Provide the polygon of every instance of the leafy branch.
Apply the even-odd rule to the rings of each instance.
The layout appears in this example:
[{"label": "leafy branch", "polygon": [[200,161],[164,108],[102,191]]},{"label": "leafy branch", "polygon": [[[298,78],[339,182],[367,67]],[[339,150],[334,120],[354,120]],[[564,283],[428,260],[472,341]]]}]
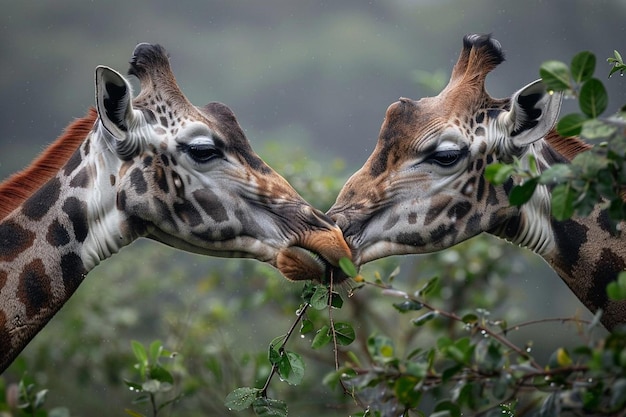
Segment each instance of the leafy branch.
[{"label": "leafy branch", "polygon": [[343,299],[337,292],[333,291],[333,278],[331,273],[329,286],[308,283],[304,285],[301,296],[304,301],[297,311],[296,318],[285,335],[276,337],[270,344],[268,358],[272,366],[271,370],[262,388],[255,388],[247,387],[237,388],[226,397],[225,404],[229,409],[240,411],[251,407],[256,415],[268,417],[273,416],[279,417],[287,416],[287,404],[283,401],[268,397],[268,390],[273,376],[278,374],[282,380],[291,385],[296,385],[300,384],[304,376],[305,365],[301,355],[286,349],[286,344],[294,333],[299,323],[301,323],[300,334],[305,335],[314,331],[314,323],[305,317],[308,309],[323,310],[328,308],[328,324],[321,326],[315,335],[311,343],[312,349],[319,349],[332,341],[334,353],[335,369],[339,369],[338,346],[347,346],[355,340],[355,333],[351,324],[343,322],[335,322],[332,312],[334,308],[340,309],[343,305]]},{"label": "leafy branch", "polygon": [[564,347],[555,350],[547,364],[541,365],[531,354],[530,349],[515,345],[506,336],[513,330],[548,321],[573,321],[581,330],[581,335],[588,337],[599,321],[599,314],[592,322],[571,318],[545,319],[508,326],[504,320],[489,320],[489,312],[479,309],[475,312],[461,315],[435,307],[426,299],[439,283],[436,277],[429,280],[413,294],[394,288],[391,284],[378,280],[371,282],[366,281],[365,285],[381,289],[384,295],[400,298],[404,301],[393,304],[397,311],[404,314],[427,310],[424,314],[410,320],[414,326],[421,328],[436,320],[446,320],[459,324],[466,334],[454,340],[448,337],[439,337],[435,347],[425,350],[416,349],[403,358],[394,356],[393,342],[383,336],[372,336],[368,341],[373,366],[369,368],[353,367],[349,373],[344,367],[343,374],[352,376],[345,381],[358,392],[373,386],[386,385],[403,411],[397,415],[410,415],[411,410],[418,409],[424,393],[433,390],[452,393],[449,398],[439,401],[434,411],[460,417],[463,409],[473,410],[479,415],[500,415],[525,392],[530,394],[547,393],[541,404],[541,416],[556,416],[562,413],[564,399],[568,400],[567,407],[573,410],[592,411],[601,415],[611,415],[626,406],[626,356],[623,350],[626,346],[626,332],[617,332],[602,340],[595,341],[589,338],[584,345],[576,347],[571,354]]},{"label": "leafy branch", "polygon": [[[593,76],[596,65],[596,56],[587,50],[574,56],[569,66],[561,61],[547,61],[540,67],[540,74],[548,89],[554,91],[564,91],[567,96],[576,98],[581,112],[564,115],[556,126],[557,132],[564,137],[579,136],[590,143],[595,145],[588,151],[580,153],[568,164],[557,164],[542,172],[538,171],[533,157],[529,156],[527,160],[517,160],[512,164],[494,164],[487,169],[485,174],[488,180],[496,184],[501,184],[512,175],[516,175],[523,180],[521,184],[514,186],[509,196],[511,205],[521,206],[531,198],[538,185],[553,186],[551,193],[551,208],[553,216],[558,220],[564,220],[576,215],[586,217],[599,203],[606,207],[614,225],[626,218],[626,206],[623,199],[624,188],[622,184],[626,184],[626,106],[622,107],[617,114],[607,118],[600,118],[608,106],[608,95],[603,82]],[[609,58],[608,62],[613,64],[609,77],[617,71],[622,73],[625,68],[619,53],[615,50],[615,58]]]}]

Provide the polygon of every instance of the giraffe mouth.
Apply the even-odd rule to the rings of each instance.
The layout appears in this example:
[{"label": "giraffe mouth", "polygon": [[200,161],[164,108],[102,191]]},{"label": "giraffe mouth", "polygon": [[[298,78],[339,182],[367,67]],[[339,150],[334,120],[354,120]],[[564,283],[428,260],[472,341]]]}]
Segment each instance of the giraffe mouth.
[{"label": "giraffe mouth", "polygon": [[336,262],[332,262],[326,258],[321,253],[299,246],[290,246],[279,251],[276,261],[276,266],[281,273],[288,279],[293,281],[310,280],[322,283],[328,283],[332,282],[336,284],[342,283],[349,278],[338,266]]}]

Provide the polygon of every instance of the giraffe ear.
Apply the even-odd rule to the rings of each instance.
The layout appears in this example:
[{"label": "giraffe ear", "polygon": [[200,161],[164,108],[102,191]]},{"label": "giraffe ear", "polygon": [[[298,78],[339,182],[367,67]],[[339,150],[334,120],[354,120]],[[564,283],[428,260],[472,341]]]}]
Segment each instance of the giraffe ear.
[{"label": "giraffe ear", "polygon": [[111,135],[119,140],[124,140],[127,136],[130,122],[134,116],[132,106],[132,92],[130,84],[125,80],[123,76],[116,71],[108,67],[102,66],[97,66],[96,71],[95,81],[96,87],[96,103],[97,109],[101,122],[104,127]]},{"label": "giraffe ear", "polygon": [[513,145],[517,147],[524,147],[546,136],[554,126],[559,116],[562,100],[562,92],[548,92],[545,85],[540,79],[529,84],[514,94],[511,103],[511,110],[507,113],[503,115],[504,119],[504,126]]}]

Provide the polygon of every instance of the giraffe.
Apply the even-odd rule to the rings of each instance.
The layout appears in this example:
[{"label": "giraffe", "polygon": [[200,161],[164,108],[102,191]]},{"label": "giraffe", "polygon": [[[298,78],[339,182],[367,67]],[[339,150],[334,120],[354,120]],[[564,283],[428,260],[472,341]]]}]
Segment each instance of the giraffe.
[{"label": "giraffe", "polygon": [[554,129],[562,101],[562,94],[549,92],[540,79],[524,87],[508,98],[496,99],[487,94],[484,83],[487,74],[505,59],[500,43],[489,35],[466,35],[463,40],[463,47],[448,84],[439,95],[418,100],[402,98],[388,107],[375,148],[362,167],[348,179],[327,214],[342,228],[357,265],[391,255],[426,253],[445,249],[483,232],[489,233],[526,248],[543,257],[588,309],[594,312],[603,309],[601,322],[609,330],[626,321],[626,302],[607,299],[606,287],[626,266],[626,244],[620,232],[624,225],[612,227],[607,213],[599,204],[589,217],[558,221],[550,215],[550,187],[540,185],[529,202],[520,207],[509,206],[508,193],[521,179],[512,176],[501,187],[489,183],[484,176],[486,166],[498,162],[511,162],[515,156],[527,162],[526,155],[534,155],[541,172],[556,163],[565,163],[591,146],[576,138],[561,138]]},{"label": "giraffe", "polygon": [[145,237],[182,250],[221,257],[253,258],[271,264],[289,279],[320,279],[328,265],[337,265],[340,258],[352,256],[340,230],[330,218],[304,201],[286,180],[264,163],[251,147],[231,110],[221,103],[211,103],[203,107],[193,106],[181,91],[173,75],[165,49],[158,45],[140,44],[135,47],[128,74],[139,78],[141,89],[134,99],[130,83],[115,70],[101,65],[95,69],[96,108],[69,126],[61,137],[28,168],[0,185],[0,372],[4,371],[17,355],[63,305],[95,266],[138,238]]}]

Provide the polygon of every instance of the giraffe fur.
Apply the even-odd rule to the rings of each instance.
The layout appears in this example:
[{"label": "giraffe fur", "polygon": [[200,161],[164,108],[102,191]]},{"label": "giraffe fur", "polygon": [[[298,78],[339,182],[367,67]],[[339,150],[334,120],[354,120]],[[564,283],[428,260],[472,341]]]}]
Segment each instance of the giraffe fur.
[{"label": "giraffe fur", "polygon": [[515,157],[527,164],[529,154],[534,157],[541,172],[556,163],[566,163],[579,153],[589,149],[589,145],[576,138],[562,138],[552,129],[560,111],[562,94],[549,92],[539,79],[506,98],[492,98],[485,89],[486,75],[505,59],[500,43],[488,35],[468,35],[463,40],[463,47],[448,84],[439,95],[415,100],[402,98],[387,109],[375,149],[361,168],[348,179],[328,213],[342,229],[358,266],[389,255],[424,253],[445,249],[482,233],[490,233],[533,251],[545,259],[587,308],[593,312],[603,311],[601,322],[609,331],[626,322],[626,302],[607,299],[606,285],[626,269],[626,243],[622,234],[624,223],[614,228],[601,204],[586,218],[577,217],[561,222],[551,217],[551,187],[539,185],[529,202],[519,207],[510,206],[508,197],[513,186],[520,184],[524,179],[512,176],[503,185],[494,185],[485,179],[485,167],[498,162],[510,163]]},{"label": "giraffe fur", "polygon": [[276,267],[288,279],[322,279],[331,266],[337,267],[340,258],[352,256],[341,231],[327,215],[312,207],[277,173],[254,152],[233,112],[222,103],[211,103],[202,107],[194,106],[182,93],[173,74],[164,47],[140,43],[132,54],[130,74],[139,78],[141,89],[135,98],[126,78],[109,67],[99,66],[96,70],[96,110],[70,125],[64,134],[27,169],[13,176],[0,186],[0,370],[4,370],[72,295],[93,268],[138,238],[145,237],[176,248],[205,255],[256,259]]}]

